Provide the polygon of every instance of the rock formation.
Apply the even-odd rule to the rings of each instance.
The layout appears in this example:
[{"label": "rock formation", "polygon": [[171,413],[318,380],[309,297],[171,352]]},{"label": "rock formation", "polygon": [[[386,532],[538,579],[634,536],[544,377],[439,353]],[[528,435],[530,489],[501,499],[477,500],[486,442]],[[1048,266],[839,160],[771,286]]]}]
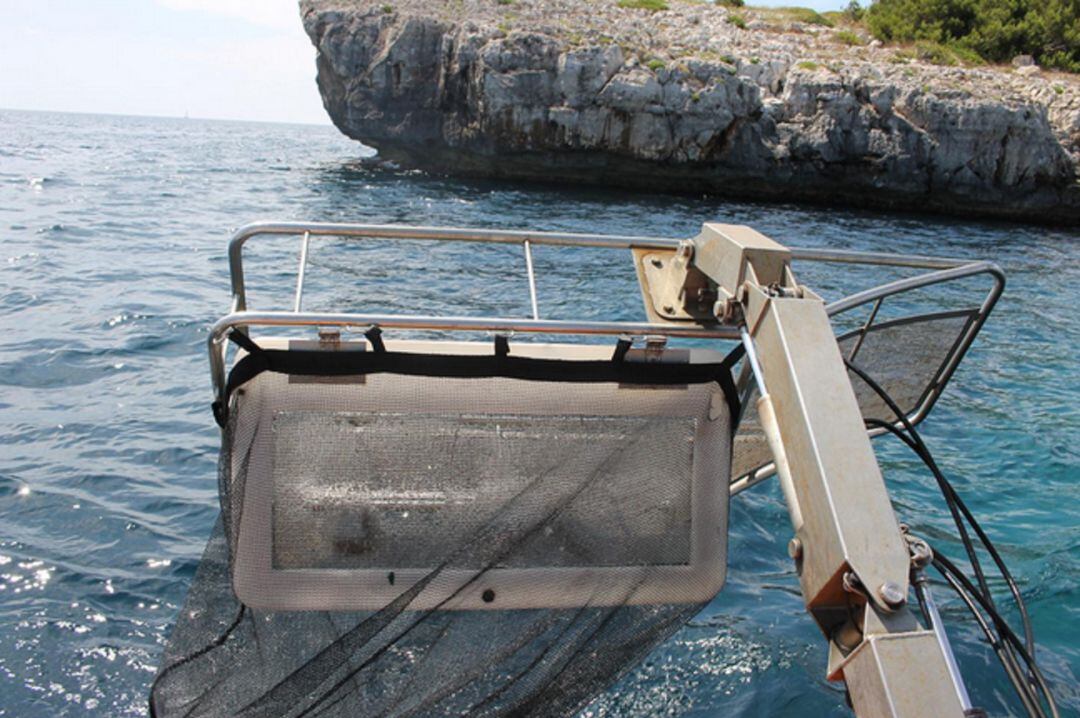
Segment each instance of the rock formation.
[{"label": "rock formation", "polygon": [[778,198],[870,207],[910,209],[1080,225],[1080,80],[1064,73],[1017,74],[1012,68],[939,67],[848,34],[843,45],[833,30],[794,21],[778,26],[748,10],[737,16],[725,7],[676,0],[663,12],[619,7],[615,0],[463,0],[435,1],[301,0],[303,23],[318,51],[318,84],[330,118],[345,134],[377,149],[382,157],[411,166],[463,174],[706,193],[743,198]]}]

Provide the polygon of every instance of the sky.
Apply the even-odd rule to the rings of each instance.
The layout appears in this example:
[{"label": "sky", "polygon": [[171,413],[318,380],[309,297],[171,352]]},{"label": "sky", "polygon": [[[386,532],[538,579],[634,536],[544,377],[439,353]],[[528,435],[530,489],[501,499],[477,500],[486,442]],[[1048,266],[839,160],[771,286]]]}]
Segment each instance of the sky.
[{"label": "sky", "polygon": [[[0,0],[0,108],[19,109],[328,124],[315,83],[315,51],[302,29],[296,0]],[[751,0],[756,5],[804,5],[820,10],[841,9],[847,0]]]}]

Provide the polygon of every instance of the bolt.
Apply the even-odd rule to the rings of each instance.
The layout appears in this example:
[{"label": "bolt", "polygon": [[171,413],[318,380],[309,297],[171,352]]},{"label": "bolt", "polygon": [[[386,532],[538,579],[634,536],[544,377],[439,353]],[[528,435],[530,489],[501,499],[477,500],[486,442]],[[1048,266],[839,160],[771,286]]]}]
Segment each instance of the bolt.
[{"label": "bolt", "polygon": [[886,581],[879,589],[878,594],[887,606],[893,609],[903,606],[906,601],[906,593],[896,582],[890,581]]},{"label": "bolt", "polygon": [[797,537],[793,537],[788,544],[788,553],[791,559],[798,561],[802,557],[803,549],[801,540]]}]

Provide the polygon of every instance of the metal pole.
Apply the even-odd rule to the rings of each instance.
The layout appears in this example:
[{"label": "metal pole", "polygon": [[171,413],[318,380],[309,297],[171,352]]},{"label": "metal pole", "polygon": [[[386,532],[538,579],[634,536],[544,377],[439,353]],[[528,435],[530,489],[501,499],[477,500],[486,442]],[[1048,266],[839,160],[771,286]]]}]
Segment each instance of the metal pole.
[{"label": "metal pole", "polygon": [[765,386],[762,372],[751,336],[745,326],[740,326],[739,332],[741,340],[746,352],[746,357],[759,391],[759,396],[767,396],[768,392]]},{"label": "metal pole", "polygon": [[488,317],[450,317],[371,314],[270,312],[239,311],[221,318],[212,326],[207,339],[215,395],[220,395],[225,383],[224,359],[221,352],[226,333],[233,328],[245,328],[251,326],[337,326],[368,327],[374,325],[387,329],[521,333],[618,336],[623,335],[643,336],[656,335],[675,337],[733,340],[738,338],[736,328],[724,325],[710,327],[647,323],[543,320]]},{"label": "metal pole", "polygon": [[523,241],[523,245],[526,263],[531,303],[532,317],[535,321],[539,319],[538,303],[530,240],[527,239]]},{"label": "metal pole", "polygon": [[294,313],[299,313],[301,310],[305,274],[310,242],[310,232],[306,231],[303,236],[299,264],[294,304]]},{"label": "metal pole", "polygon": [[874,304],[868,317],[861,329],[857,340],[846,359],[850,362],[854,361],[857,354],[863,344],[867,334],[876,318],[885,297],[879,297]]},{"label": "metal pole", "polygon": [[[492,243],[517,243],[527,240],[539,245],[668,250],[677,250],[682,239],[651,237],[460,228],[308,222],[258,222],[241,226],[231,237],[228,248],[232,289],[239,312],[246,309],[242,254],[243,245],[253,237],[261,235],[298,235],[306,232],[314,236],[335,236],[345,238],[370,239],[375,238],[481,242]],[[971,263],[961,259],[898,255],[876,252],[854,252],[842,250],[792,248],[792,256],[796,259],[812,261],[856,263],[931,269],[948,269]]]},{"label": "metal pole", "polygon": [[950,673],[956,688],[958,696],[965,711],[972,709],[972,703],[964,683],[941,618],[930,592],[929,581],[924,572],[919,570],[914,577],[914,587],[919,596],[931,622],[931,627],[944,656]]}]

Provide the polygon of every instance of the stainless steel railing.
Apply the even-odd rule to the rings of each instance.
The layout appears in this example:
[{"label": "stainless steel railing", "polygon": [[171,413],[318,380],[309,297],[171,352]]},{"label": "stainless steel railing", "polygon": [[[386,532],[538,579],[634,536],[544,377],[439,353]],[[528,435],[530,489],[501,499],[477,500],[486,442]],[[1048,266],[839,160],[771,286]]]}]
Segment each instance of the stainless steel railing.
[{"label": "stainless steel railing", "polygon": [[[555,320],[541,319],[532,253],[533,246],[587,247],[611,249],[677,249],[681,239],[637,236],[342,223],[288,222],[257,222],[240,227],[230,239],[228,251],[232,293],[231,312],[213,324],[208,339],[212,383],[216,398],[222,397],[226,375],[226,335],[230,330],[259,326],[299,326],[378,327],[391,329],[576,335],[684,337],[739,341],[737,326],[706,327],[668,323]],[[327,237],[355,239],[387,239],[514,244],[521,245],[532,318],[304,312],[302,308],[305,278],[312,240]],[[990,276],[992,285],[976,309],[972,310],[972,318],[937,373],[932,387],[910,419],[917,422],[930,411],[1004,289],[1004,274],[992,262],[883,253],[791,247],[793,259],[802,262],[841,263],[932,270],[848,296],[826,306],[831,317],[871,303],[871,313],[861,329],[865,333],[872,327],[880,308],[887,298],[930,286],[982,274]],[[292,311],[255,311],[248,308],[244,270],[244,248],[254,237],[297,236],[301,241]],[[737,480],[732,487],[733,493],[753,485],[771,473],[769,465]]]}]

